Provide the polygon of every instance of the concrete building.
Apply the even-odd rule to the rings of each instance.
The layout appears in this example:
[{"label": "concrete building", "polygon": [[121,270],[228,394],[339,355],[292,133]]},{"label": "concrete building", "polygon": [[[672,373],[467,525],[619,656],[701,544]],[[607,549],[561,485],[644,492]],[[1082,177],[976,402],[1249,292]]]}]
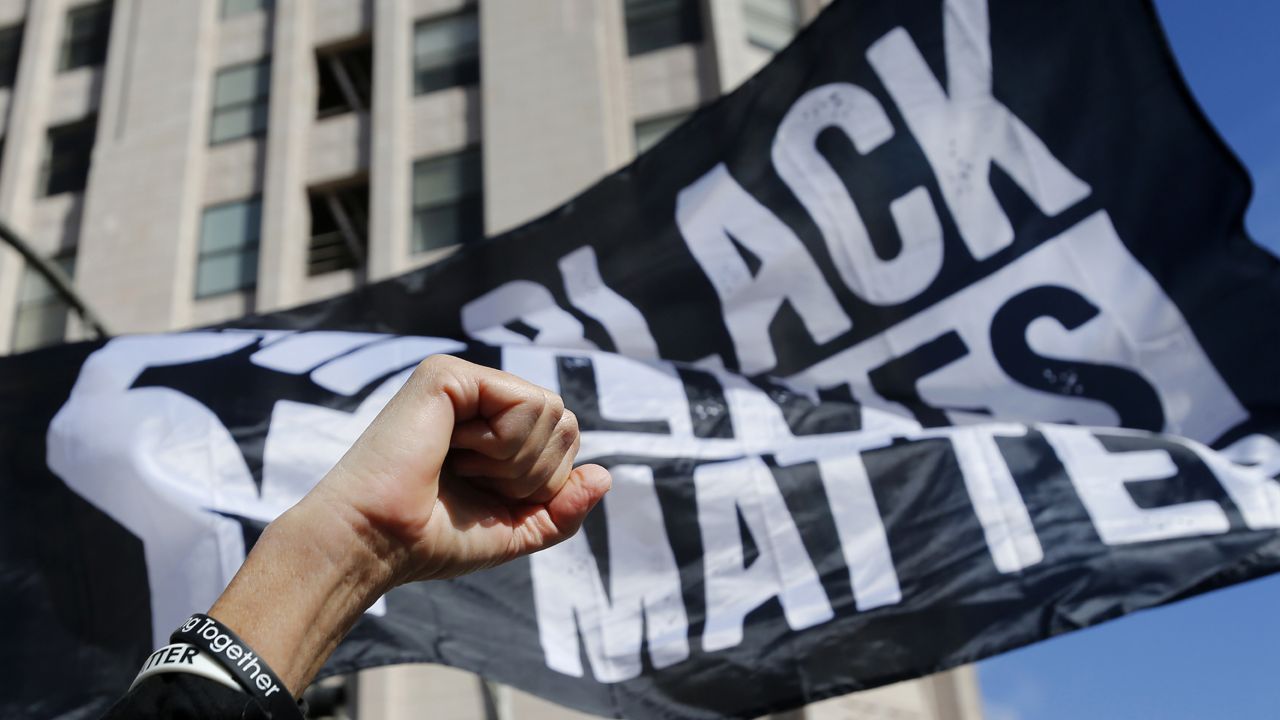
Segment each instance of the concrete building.
[{"label": "concrete building", "polygon": [[[156,0],[0,0],[0,217],[73,275],[77,288],[116,332],[146,332],[191,327],[322,298],[436,261],[470,239],[503,231],[550,209],[633,157],[692,110],[731,89],[762,65],[822,5],[822,0],[158,0]],[[341,713],[361,718],[557,718],[582,716],[448,668],[402,667],[363,672]],[[980,714],[973,672],[965,668],[924,680],[821,703],[787,717],[973,720]],[[50,289],[7,248],[0,250],[0,351],[21,351],[83,334]]]}]

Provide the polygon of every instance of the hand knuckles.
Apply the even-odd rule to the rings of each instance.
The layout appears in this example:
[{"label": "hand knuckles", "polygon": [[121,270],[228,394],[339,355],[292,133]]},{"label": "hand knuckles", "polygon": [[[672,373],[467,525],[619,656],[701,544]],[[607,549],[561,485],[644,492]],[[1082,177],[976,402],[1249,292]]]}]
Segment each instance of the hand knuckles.
[{"label": "hand knuckles", "polygon": [[562,462],[563,455],[560,453],[547,453],[542,456],[528,474],[528,479],[535,484],[535,488],[540,488],[555,477]]},{"label": "hand knuckles", "polygon": [[558,422],[567,411],[563,399],[559,394],[548,392],[546,394],[546,403],[544,410],[554,421]]},{"label": "hand knuckles", "polygon": [[420,373],[424,373],[428,374],[438,372],[442,370],[451,370],[467,364],[465,361],[453,356],[442,354],[434,354],[428,356],[420,361],[415,368],[415,374]]},{"label": "hand knuckles", "polygon": [[579,433],[577,429],[576,421],[566,422],[562,420],[557,426],[547,442],[546,453],[552,455],[557,459],[562,458],[568,453],[573,452],[579,441]]},{"label": "hand knuckles", "polygon": [[525,399],[525,404],[533,421],[537,421],[547,410],[547,393],[538,388],[534,388]]},{"label": "hand knuckles", "polygon": [[410,380],[414,382],[422,382],[430,379],[438,374],[441,364],[439,359],[443,356],[433,355],[425,358],[418,362],[411,374]]},{"label": "hand knuckles", "polygon": [[517,436],[504,436],[498,438],[497,446],[495,450],[497,454],[498,459],[504,459],[508,460],[514,458],[519,452],[523,445],[523,439]]},{"label": "hand knuckles", "polygon": [[559,424],[565,428],[569,432],[576,436],[580,434],[579,422],[575,413],[566,409],[560,419]]},{"label": "hand knuckles", "polygon": [[437,354],[429,356],[418,362],[411,374],[408,383],[426,388],[437,386],[444,389],[452,395],[456,395],[462,384],[459,374],[469,363],[453,356]]},{"label": "hand knuckles", "polygon": [[528,452],[514,464],[515,474],[518,476],[525,476],[531,474],[535,469],[541,456],[540,452]]}]

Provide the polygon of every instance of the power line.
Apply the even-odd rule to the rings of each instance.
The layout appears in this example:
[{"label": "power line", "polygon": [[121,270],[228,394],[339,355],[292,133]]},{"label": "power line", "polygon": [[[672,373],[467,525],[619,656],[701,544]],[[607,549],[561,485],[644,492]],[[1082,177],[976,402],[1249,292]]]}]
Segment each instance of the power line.
[{"label": "power line", "polygon": [[72,307],[86,325],[94,330],[100,338],[108,338],[110,334],[101,318],[87,305],[71,284],[71,280],[62,269],[34,251],[6,222],[0,220],[0,238],[19,252],[30,267],[35,268],[71,308]]}]

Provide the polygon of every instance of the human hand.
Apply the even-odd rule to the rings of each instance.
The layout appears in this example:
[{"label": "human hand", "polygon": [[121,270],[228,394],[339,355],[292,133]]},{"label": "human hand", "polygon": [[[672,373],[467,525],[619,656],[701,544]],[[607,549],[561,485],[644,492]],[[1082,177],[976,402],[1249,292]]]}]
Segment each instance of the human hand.
[{"label": "human hand", "polygon": [[233,629],[267,661],[294,694],[304,688],[365,609],[390,588],[410,581],[446,578],[489,567],[550,546],[572,535],[610,486],[609,472],[596,464],[572,468],[579,445],[577,421],[555,394],[506,373],[447,356],[432,356],[423,362],[338,463],[303,499],[270,524],[209,614]]},{"label": "human hand", "polygon": [[431,356],[420,364],[406,383],[340,461],[300,504],[323,507],[345,519],[388,566],[393,584],[450,577],[488,567],[548,547],[572,535],[610,486],[609,472],[597,465],[572,467],[580,444],[576,419],[555,394],[509,374],[448,356]]}]

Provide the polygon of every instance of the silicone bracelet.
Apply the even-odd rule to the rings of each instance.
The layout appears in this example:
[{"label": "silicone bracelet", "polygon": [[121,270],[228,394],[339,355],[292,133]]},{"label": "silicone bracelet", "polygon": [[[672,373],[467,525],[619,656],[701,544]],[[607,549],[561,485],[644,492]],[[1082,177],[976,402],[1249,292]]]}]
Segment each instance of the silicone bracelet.
[{"label": "silicone bracelet", "polygon": [[170,641],[174,643],[188,643],[196,646],[230,673],[250,695],[254,697],[273,720],[306,720],[298,704],[278,677],[258,655],[231,630],[215,619],[204,614],[198,613],[193,615],[171,635]]},{"label": "silicone bracelet", "polygon": [[244,691],[239,682],[220,665],[201,652],[198,647],[184,643],[165,645],[150,655],[130,687],[130,691],[143,680],[155,675],[179,672],[197,675],[215,681],[232,689]]}]

